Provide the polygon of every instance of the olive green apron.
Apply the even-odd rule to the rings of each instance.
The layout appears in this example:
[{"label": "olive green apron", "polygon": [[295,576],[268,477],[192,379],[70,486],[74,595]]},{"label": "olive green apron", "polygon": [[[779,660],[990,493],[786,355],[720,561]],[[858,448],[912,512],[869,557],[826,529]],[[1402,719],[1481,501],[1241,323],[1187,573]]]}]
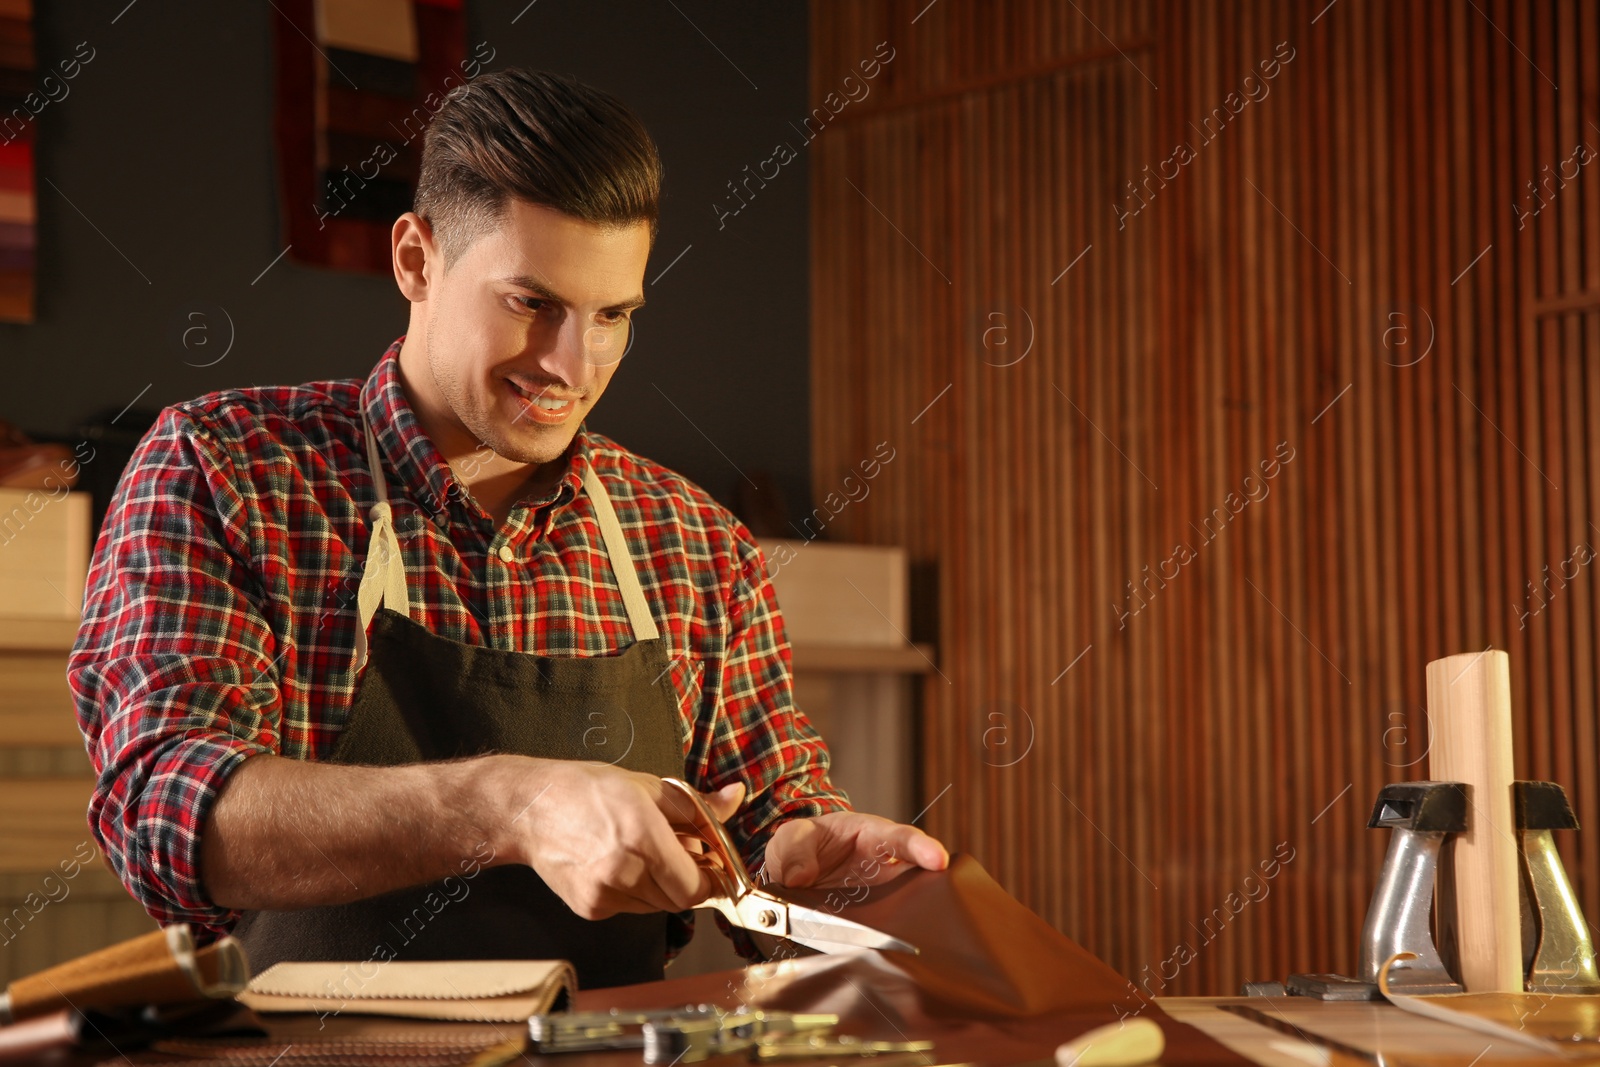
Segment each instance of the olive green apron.
[{"label": "olive green apron", "polygon": [[[619,654],[601,657],[550,657],[470,645],[434,634],[410,617],[413,611],[376,444],[369,426],[365,442],[378,500],[370,514],[371,535],[358,600],[357,665],[367,664],[348,721],[327,760],[334,763],[390,766],[499,752],[545,758],[596,760],[655,775],[682,777],[685,769],[679,704],[669,674],[670,656],[653,620],[610,500],[591,466],[583,478],[636,640]],[[284,960],[566,959],[575,965],[582,988],[660,980],[666,960],[666,914],[623,914],[597,921],[580,918],[526,865],[479,868],[469,861],[459,876],[347,904],[243,914],[233,933],[245,944],[253,973]],[[488,856],[482,842],[461,841],[462,857]],[[339,856],[323,857],[307,845],[307,865],[339,862]],[[537,803],[523,818],[541,817]]]}]

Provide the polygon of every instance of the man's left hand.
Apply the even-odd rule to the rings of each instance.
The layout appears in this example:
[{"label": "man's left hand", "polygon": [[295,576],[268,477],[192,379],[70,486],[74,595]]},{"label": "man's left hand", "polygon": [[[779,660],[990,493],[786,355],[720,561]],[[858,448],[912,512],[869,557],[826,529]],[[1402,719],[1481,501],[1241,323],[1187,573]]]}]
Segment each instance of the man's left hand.
[{"label": "man's left hand", "polygon": [[893,879],[915,867],[941,871],[948,865],[949,853],[940,842],[916,827],[871,814],[846,811],[790,820],[778,826],[766,848],[763,874],[768,881],[791,887],[833,888],[841,886],[876,885]]}]

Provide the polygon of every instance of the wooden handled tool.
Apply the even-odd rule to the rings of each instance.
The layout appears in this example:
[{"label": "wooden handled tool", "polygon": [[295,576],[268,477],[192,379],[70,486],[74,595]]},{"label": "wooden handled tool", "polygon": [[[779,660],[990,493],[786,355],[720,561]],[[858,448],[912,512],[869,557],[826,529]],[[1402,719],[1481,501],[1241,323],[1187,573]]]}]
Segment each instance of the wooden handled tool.
[{"label": "wooden handled tool", "polygon": [[229,937],[196,952],[187,925],[174,925],[105,948],[12,982],[0,999],[0,1022],[22,1021],[69,1007],[84,1010],[187,1003],[211,997],[230,997],[242,990],[249,977],[241,945]]},{"label": "wooden handled tool", "polygon": [[1493,650],[1451,656],[1428,663],[1426,674],[1431,743],[1429,754],[1431,779],[1468,784],[1468,828],[1454,840],[1454,926],[1461,982],[1469,993],[1522,991],[1524,987],[1519,880],[1520,835],[1515,821],[1513,798],[1513,742],[1508,654]]}]

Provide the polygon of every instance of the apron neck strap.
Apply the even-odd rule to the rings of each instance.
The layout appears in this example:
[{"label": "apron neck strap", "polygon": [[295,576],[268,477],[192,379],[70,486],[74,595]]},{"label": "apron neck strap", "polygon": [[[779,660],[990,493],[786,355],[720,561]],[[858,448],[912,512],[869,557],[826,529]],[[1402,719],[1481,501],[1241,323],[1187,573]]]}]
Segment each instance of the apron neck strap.
[{"label": "apron neck strap", "polygon": [[659,632],[638,579],[625,538],[609,497],[593,466],[588,465],[583,476],[585,490],[591,500],[616,580],[623,598],[636,640],[653,640],[659,638]]},{"label": "apron neck strap", "polygon": [[413,614],[407,586],[404,558],[396,535],[379,452],[373,432],[363,412],[363,427],[370,472],[375,485],[376,501],[369,513],[369,537],[367,554],[357,596],[358,622],[356,633],[356,670],[366,663],[368,654],[367,633],[373,618],[381,605],[403,612],[410,618]]},{"label": "apron neck strap", "polygon": [[376,498],[379,502],[387,502],[387,491],[378,446],[365,412],[362,414],[365,443],[370,472],[375,484]]},{"label": "apron neck strap", "polygon": [[[379,450],[371,427],[363,413],[365,445],[377,499],[369,514],[370,535],[366,560],[358,592],[358,624],[356,638],[356,666],[359,671],[367,660],[367,631],[379,607],[387,606],[413,617],[406,579],[405,563],[394,527]],[[607,492],[591,464],[584,472],[584,487],[591,500],[613,572],[622,595],[635,640],[655,640],[660,635],[641,586],[624,535]]]}]

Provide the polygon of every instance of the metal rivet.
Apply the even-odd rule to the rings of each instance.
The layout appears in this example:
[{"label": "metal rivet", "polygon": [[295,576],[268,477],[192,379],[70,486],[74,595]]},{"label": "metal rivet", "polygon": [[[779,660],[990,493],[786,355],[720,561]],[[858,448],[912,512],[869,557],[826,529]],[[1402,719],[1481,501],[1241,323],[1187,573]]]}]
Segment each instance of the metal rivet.
[{"label": "metal rivet", "polygon": [[764,910],[758,914],[758,921],[762,927],[771,927],[775,925],[777,921],[777,917],[775,912],[771,910]]}]

